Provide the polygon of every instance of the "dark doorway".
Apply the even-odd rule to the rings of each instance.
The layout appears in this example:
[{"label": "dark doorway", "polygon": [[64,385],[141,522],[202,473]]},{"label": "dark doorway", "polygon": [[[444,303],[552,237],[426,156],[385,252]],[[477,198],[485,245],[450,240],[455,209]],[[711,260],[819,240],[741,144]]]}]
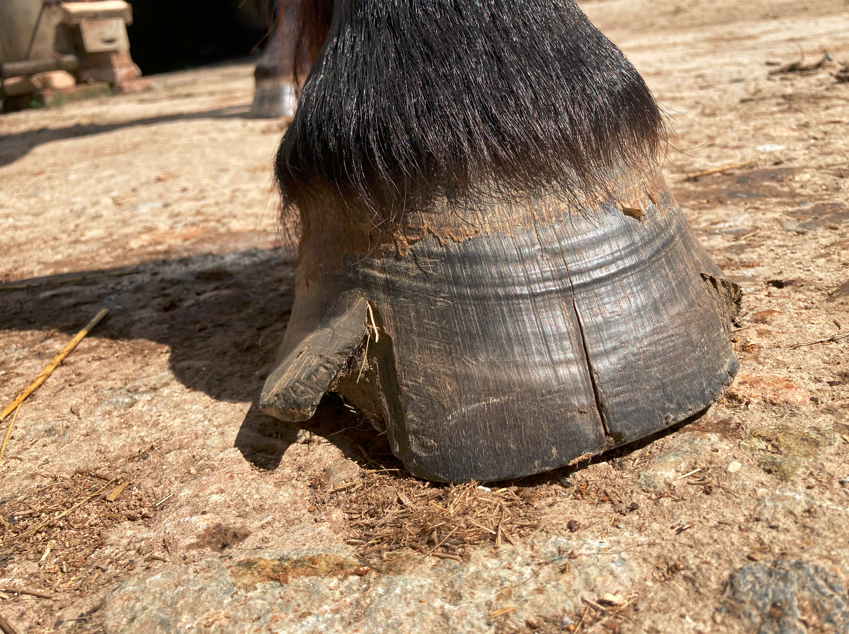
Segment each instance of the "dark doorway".
[{"label": "dark doorway", "polygon": [[173,71],[247,56],[260,47],[268,27],[271,0],[132,0],[133,22],[128,29],[133,60],[139,65],[144,75]]}]

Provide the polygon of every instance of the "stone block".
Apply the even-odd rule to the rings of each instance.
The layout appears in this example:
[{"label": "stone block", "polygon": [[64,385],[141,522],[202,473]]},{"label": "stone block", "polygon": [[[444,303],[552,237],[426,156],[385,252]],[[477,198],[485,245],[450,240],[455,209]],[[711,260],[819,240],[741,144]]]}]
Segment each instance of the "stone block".
[{"label": "stone block", "polygon": [[134,64],[128,50],[115,51],[96,53],[89,55],[86,60],[86,66],[79,73],[81,81],[90,82],[107,82],[111,84],[119,84],[131,82],[141,77],[141,72],[138,66]]},{"label": "stone block", "polygon": [[87,19],[80,22],[79,27],[84,48],[88,53],[129,50],[129,41],[124,21],[119,18],[109,18],[107,19]]},{"label": "stone block", "polygon": [[30,77],[26,76],[21,77],[14,77],[3,80],[3,91],[5,96],[12,97],[31,93],[35,91],[35,87]]},{"label": "stone block", "polygon": [[56,70],[36,74],[31,77],[32,82],[37,90],[59,90],[73,88],[76,84],[74,76],[69,72],[62,70]]},{"label": "stone block", "polygon": [[76,85],[74,76],[64,70],[52,71],[39,73],[29,76],[24,76],[8,78],[3,81],[3,90],[6,96],[16,96],[29,94],[44,90],[60,90],[72,88]]}]

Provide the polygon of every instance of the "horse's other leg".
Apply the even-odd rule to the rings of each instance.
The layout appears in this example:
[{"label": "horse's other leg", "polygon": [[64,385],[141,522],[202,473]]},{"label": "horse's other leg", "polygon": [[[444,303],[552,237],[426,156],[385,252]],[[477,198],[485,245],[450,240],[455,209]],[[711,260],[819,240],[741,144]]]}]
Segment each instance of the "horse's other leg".
[{"label": "horse's other leg", "polygon": [[308,75],[327,33],[332,13],[332,4],[326,0],[284,0],[282,20],[280,14],[280,0],[275,0],[273,13],[274,25],[271,29],[266,47],[255,68],[255,93],[251,113],[253,117],[266,118],[293,117],[296,110],[300,88]]},{"label": "horse's other leg", "polygon": [[267,45],[256,65],[254,73],[255,81],[255,93],[251,113],[252,117],[265,118],[293,117],[297,104],[295,86],[290,77],[286,77],[284,62],[285,58],[279,29],[275,26],[270,33]]}]

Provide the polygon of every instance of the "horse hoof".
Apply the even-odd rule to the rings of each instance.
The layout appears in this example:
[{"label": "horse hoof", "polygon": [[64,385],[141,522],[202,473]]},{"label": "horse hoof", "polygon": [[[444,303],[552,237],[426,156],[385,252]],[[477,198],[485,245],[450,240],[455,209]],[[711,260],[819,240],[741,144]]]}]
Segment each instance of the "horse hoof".
[{"label": "horse hoof", "polygon": [[295,87],[292,83],[274,79],[256,79],[254,98],[251,109],[251,118],[274,118],[293,117],[297,107],[297,97]]},{"label": "horse hoof", "polygon": [[739,300],[739,289],[726,279],[697,242],[685,218],[658,176],[655,184],[630,183],[618,198],[596,207],[566,209],[555,199],[527,200],[507,208],[500,202],[469,214],[489,221],[478,227],[455,214],[439,230],[432,228],[433,213],[408,215],[405,226],[376,251],[364,252],[361,245],[381,243],[378,237],[331,230],[314,231],[304,240],[297,272],[296,300],[279,359],[262,392],[261,409],[286,421],[308,420],[325,391],[335,391],[385,424],[392,450],[413,474],[437,481],[497,480],[520,477],[560,467],[580,457],[639,439],[694,415],[717,400],[738,369],[727,334]]},{"label": "horse hoof", "polygon": [[298,211],[302,230],[294,307],[278,360],[263,389],[260,406],[266,412],[292,422],[309,419],[325,391],[336,391],[384,426],[393,451],[413,474],[437,481],[501,480],[539,473],[651,434],[702,411],[720,396],[738,368],[729,340],[729,326],[740,299],[739,288],[724,278],[699,244],[659,174],[656,161],[665,144],[662,116],[644,81],[616,47],[592,26],[575,2],[493,3],[459,0],[448,3],[336,1],[326,40],[301,94],[299,108],[279,147],[275,170],[285,211]]}]

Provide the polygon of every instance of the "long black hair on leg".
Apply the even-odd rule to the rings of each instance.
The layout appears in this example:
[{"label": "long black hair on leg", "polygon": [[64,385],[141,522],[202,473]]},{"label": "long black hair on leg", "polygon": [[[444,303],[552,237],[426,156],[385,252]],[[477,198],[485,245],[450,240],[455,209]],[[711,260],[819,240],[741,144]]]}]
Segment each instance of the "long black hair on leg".
[{"label": "long black hair on leg", "polygon": [[301,208],[311,200],[333,198],[344,214],[366,213],[361,217],[393,222],[406,206],[437,196],[467,201],[495,190],[510,195],[551,190],[566,201],[609,198],[611,173],[623,169],[650,170],[664,141],[664,120],[646,84],[618,48],[595,28],[573,0],[336,0],[328,36],[304,87],[296,115],[278,150],[276,171],[285,209]]},{"label": "long black hair on leg", "polygon": [[295,84],[299,86],[302,84],[320,53],[332,23],[333,9],[334,0],[293,0],[299,3],[299,25],[294,58]]}]

